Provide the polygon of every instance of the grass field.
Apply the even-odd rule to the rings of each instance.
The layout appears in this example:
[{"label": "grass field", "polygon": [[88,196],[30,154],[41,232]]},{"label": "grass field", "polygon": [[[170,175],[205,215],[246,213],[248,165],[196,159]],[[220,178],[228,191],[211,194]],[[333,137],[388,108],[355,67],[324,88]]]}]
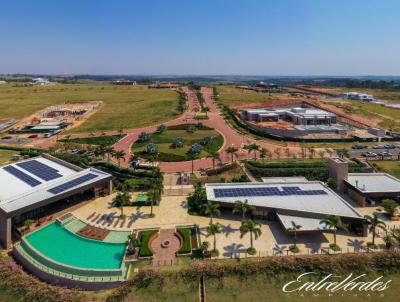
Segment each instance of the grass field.
[{"label": "grass field", "polygon": [[379,104],[371,103],[365,103],[353,100],[345,100],[339,103],[331,103],[338,107],[342,108],[346,107],[350,109],[352,113],[364,116],[371,119],[375,119],[380,120],[379,126],[387,129],[400,130],[400,109],[390,108]]},{"label": "grass field", "polygon": [[[295,279],[297,275],[289,276],[291,275],[269,277],[265,275],[260,274],[244,278],[233,276],[209,279],[207,278],[205,284],[207,301],[234,302],[256,302],[260,301],[279,302],[289,302],[294,301],[315,302],[320,301],[343,302],[384,301],[384,302],[397,301],[399,292],[398,287],[400,280],[400,274],[393,274],[384,276],[384,280],[392,280],[392,286],[381,295],[381,293],[349,292],[341,291],[330,295],[322,290],[319,292],[306,292],[302,294],[296,293],[287,294],[282,292],[282,288],[285,283]],[[163,280],[163,283],[155,282],[146,287],[134,290],[122,301],[144,301],[185,302],[198,301],[198,284],[196,279],[190,282],[175,278]],[[367,280],[371,281],[378,277],[376,275],[369,275]],[[312,277],[309,281],[316,281]]]},{"label": "grass field", "polygon": [[14,87],[10,84],[0,86],[0,121],[13,118],[20,119],[29,116],[37,111],[49,106],[63,103],[67,101],[103,101],[103,107],[80,126],[69,131],[70,132],[85,132],[115,130],[139,127],[154,124],[172,119],[178,115],[177,109],[178,103],[178,94],[172,90],[152,89],[148,89],[147,86],[123,86],[98,83],[100,84],[58,84],[51,86]]},{"label": "grass field", "polygon": [[223,85],[217,87],[219,95],[219,100],[223,105],[230,106],[236,106],[244,104],[265,101],[279,97],[279,94],[273,94],[269,95],[268,93],[261,93],[249,90],[237,88],[233,86]]},{"label": "grass field", "polygon": [[[150,141],[142,143],[137,142],[133,144],[132,149],[133,153],[143,158],[148,158],[151,156],[145,152],[146,145],[151,142],[157,145],[159,155],[158,160],[163,161],[172,161],[174,162],[190,160],[186,153],[191,145],[195,143],[200,143],[203,138],[207,136],[211,136],[214,137],[214,141],[211,145],[203,147],[203,151],[199,154],[198,158],[206,157],[210,152],[217,151],[223,146],[223,137],[217,131],[208,129],[200,129],[193,133],[190,133],[185,130],[169,129],[162,133],[152,133]],[[183,147],[179,148],[171,148],[170,146],[174,138],[181,137],[183,140]]]},{"label": "grass field", "polygon": [[335,92],[339,94],[342,93],[351,91],[355,91],[361,93],[372,94],[376,100],[377,99],[391,101],[396,103],[400,103],[400,91],[388,90],[377,89],[357,88],[347,88],[337,87],[336,89],[335,87]]},{"label": "grass field", "polygon": [[126,135],[122,134],[121,135],[117,135],[103,136],[95,137],[77,138],[63,139],[57,141],[59,142],[66,143],[85,144],[103,146],[108,146],[113,145],[120,140]]},{"label": "grass field", "polygon": [[18,153],[17,151],[9,150],[1,150],[0,148],[0,165],[4,164],[10,161],[12,155]]},{"label": "grass field", "polygon": [[373,166],[377,168],[381,171],[386,172],[398,178],[400,178],[400,161],[392,161],[386,160],[382,161],[380,160],[378,161],[374,161],[372,162]]}]

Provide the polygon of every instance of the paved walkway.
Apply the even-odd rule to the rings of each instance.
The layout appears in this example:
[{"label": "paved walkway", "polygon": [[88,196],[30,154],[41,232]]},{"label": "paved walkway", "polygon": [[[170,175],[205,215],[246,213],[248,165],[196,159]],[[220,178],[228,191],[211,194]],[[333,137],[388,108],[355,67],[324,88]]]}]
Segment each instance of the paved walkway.
[{"label": "paved walkway", "polygon": [[[244,136],[231,127],[223,118],[220,110],[213,99],[213,92],[211,88],[205,87],[201,87],[201,93],[203,94],[206,106],[211,110],[208,112],[209,119],[200,121],[206,126],[213,128],[222,134],[224,138],[224,144],[219,151],[221,163],[226,163],[231,161],[231,156],[226,153],[227,148],[233,146],[239,150],[236,157],[238,159],[246,159],[250,156],[243,148],[245,144],[257,143],[261,148],[266,148],[271,152],[272,156],[278,158],[282,157],[295,156],[299,157],[301,153],[301,149],[298,143],[289,143],[286,151],[290,150],[290,155],[279,145],[273,143]],[[150,126],[126,130],[127,135],[113,146],[116,151],[122,150],[126,153],[126,157],[121,162],[121,166],[129,166],[129,162],[131,155],[131,145],[138,139],[140,132],[154,132],[159,125],[154,125]],[[177,125],[181,124],[198,123],[199,121],[194,118],[199,108],[199,103],[197,99],[196,94],[187,87],[183,87],[182,91],[187,94],[188,102],[188,109],[179,117],[173,120],[163,123],[167,126]],[[161,170],[165,172],[190,172],[192,168],[192,161],[186,161],[184,162],[161,162],[159,165]],[[106,131],[108,132],[86,133],[60,136],[59,138],[71,137],[69,138],[119,134],[119,131]],[[212,160],[208,158],[203,158],[194,161],[194,170],[206,169],[212,167]],[[42,147],[48,147],[54,144],[57,138],[52,139],[42,143]],[[315,153],[318,154],[318,148]]]},{"label": "paved walkway", "polygon": [[175,229],[160,229],[158,236],[150,242],[150,247],[153,252],[153,266],[165,266],[177,264],[176,253],[180,248],[181,244],[179,238],[175,234]]}]

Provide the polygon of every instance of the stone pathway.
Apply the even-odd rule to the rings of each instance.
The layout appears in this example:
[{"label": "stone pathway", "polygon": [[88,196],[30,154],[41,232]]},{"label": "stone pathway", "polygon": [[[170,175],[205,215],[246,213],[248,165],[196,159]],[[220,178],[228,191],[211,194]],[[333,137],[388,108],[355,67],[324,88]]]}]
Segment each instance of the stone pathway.
[{"label": "stone pathway", "polygon": [[175,234],[175,229],[161,229],[157,237],[150,242],[150,247],[153,252],[153,266],[168,266],[177,264],[177,260],[176,253],[180,247],[180,242],[179,238]]}]

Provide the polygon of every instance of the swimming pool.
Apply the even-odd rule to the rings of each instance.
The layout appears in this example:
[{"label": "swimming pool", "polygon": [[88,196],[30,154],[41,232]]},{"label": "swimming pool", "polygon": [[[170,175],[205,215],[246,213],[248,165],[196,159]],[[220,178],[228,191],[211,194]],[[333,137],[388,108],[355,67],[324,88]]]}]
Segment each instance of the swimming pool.
[{"label": "swimming pool", "polygon": [[50,259],[65,265],[87,269],[119,269],[121,266],[125,249],[125,243],[107,243],[84,238],[70,232],[58,223],[52,223],[47,226],[29,235],[24,239],[35,249],[43,255]]}]

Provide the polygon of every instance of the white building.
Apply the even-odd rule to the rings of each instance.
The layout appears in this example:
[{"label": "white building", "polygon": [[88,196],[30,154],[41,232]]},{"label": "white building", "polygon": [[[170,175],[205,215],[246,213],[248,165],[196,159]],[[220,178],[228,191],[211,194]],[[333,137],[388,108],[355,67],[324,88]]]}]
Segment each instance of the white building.
[{"label": "white building", "polygon": [[373,95],[366,94],[362,93],[354,92],[347,92],[342,95],[343,98],[346,99],[358,100],[362,101],[369,102],[373,101],[374,99]]},{"label": "white building", "polygon": [[34,78],[32,79],[32,83],[35,85],[49,85],[53,83],[48,80],[49,79],[42,78],[38,77],[40,78]]}]

